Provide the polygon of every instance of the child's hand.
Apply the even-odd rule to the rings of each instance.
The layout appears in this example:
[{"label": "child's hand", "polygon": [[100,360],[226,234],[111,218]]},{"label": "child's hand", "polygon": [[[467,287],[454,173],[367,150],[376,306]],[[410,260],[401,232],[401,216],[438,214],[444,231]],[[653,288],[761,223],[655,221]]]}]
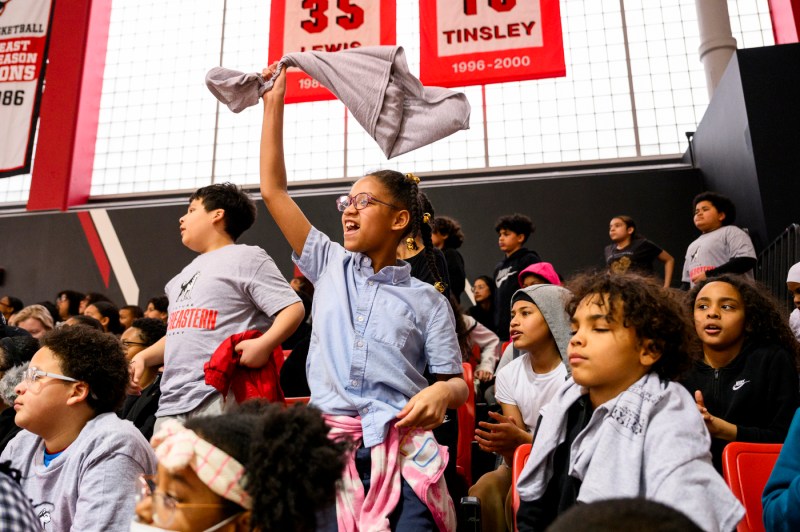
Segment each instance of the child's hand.
[{"label": "child's hand", "polygon": [[125,392],[129,395],[141,395],[142,387],[138,384],[145,369],[144,361],[136,356],[134,356],[129,363],[129,368],[130,378]]},{"label": "child's hand", "polygon": [[701,414],[708,430],[711,436],[729,441],[735,441],[737,434],[737,426],[717,417],[712,416],[705,406],[703,396],[701,391],[697,390],[695,393],[695,398],[699,411]]},{"label": "child's hand", "polygon": [[489,416],[498,422],[497,423],[479,422],[479,427],[475,431],[475,441],[477,441],[481,449],[486,452],[494,452],[502,455],[510,462],[513,458],[514,451],[519,445],[532,442],[531,435],[517,424],[514,418],[489,411]]},{"label": "child's hand", "polygon": [[424,389],[412,397],[402,410],[395,416],[401,420],[396,423],[396,427],[419,428],[425,430],[430,430],[439,426],[444,422],[445,415],[450,399],[450,393],[446,382],[439,381]]},{"label": "child's hand", "polygon": [[240,354],[240,365],[251,368],[260,368],[267,364],[272,353],[272,349],[270,349],[257,339],[252,339],[248,340],[244,340],[236,344],[235,348],[236,352]]},{"label": "child's hand", "polygon": [[485,370],[477,370],[475,373],[475,378],[476,378],[482,382],[485,382],[491,380],[493,376],[492,372]]},{"label": "child's hand", "polygon": [[[283,99],[285,94],[286,80],[286,69],[284,66],[276,79],[271,90],[265,93],[263,97],[267,98],[270,94]],[[276,62],[262,70],[262,77],[266,80],[271,79],[277,69],[278,62]]]}]

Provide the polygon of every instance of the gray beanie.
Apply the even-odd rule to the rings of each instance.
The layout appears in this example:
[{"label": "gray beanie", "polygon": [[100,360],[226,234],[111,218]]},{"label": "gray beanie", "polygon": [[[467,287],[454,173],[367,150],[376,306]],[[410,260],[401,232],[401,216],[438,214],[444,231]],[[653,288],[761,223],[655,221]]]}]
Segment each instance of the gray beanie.
[{"label": "gray beanie", "polygon": [[542,314],[554,338],[563,362],[569,372],[568,359],[568,347],[571,336],[570,318],[566,311],[566,305],[573,295],[570,291],[560,286],[545,284],[531,286],[518,290],[512,298],[512,305],[519,299],[532,301]]}]

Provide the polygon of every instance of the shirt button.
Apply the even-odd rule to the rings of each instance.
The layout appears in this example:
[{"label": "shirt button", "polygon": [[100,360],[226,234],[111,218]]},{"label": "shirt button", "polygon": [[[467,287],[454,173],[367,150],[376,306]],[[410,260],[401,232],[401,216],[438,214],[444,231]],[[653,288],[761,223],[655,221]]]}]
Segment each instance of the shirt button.
[{"label": "shirt button", "polygon": [[359,341],[358,343],[357,341],[357,346],[359,347],[363,347],[364,344],[363,341]]},{"label": "shirt button", "polygon": [[356,380],[351,380],[351,386],[353,387],[357,387],[358,385],[358,381]]},{"label": "shirt button", "polygon": [[360,315],[357,317],[357,321],[362,322],[363,322],[364,318],[364,317]]},{"label": "shirt button", "polygon": [[361,412],[364,416],[365,415],[369,412],[369,409],[367,408],[363,408]]},{"label": "shirt button", "polygon": [[374,282],[373,281],[369,281],[368,284],[369,286],[373,286],[374,284]]}]

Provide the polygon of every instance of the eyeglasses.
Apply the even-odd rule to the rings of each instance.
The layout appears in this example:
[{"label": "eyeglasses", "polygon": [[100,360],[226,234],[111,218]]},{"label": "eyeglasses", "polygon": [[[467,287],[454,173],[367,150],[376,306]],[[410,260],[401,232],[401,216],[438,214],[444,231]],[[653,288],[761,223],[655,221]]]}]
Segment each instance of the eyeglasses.
[{"label": "eyeglasses", "polygon": [[34,366],[30,366],[25,372],[23,377],[23,381],[25,384],[27,389],[35,393],[40,391],[42,384],[41,377],[49,377],[68,382],[80,382],[76,379],[58,374],[46,372],[38,369]]},{"label": "eyeglasses", "polygon": [[189,510],[207,508],[218,508],[225,507],[225,504],[217,503],[183,503],[179,502],[172,496],[161,491],[157,491],[157,484],[155,475],[140,475],[137,480],[137,489],[136,500],[137,504],[147,498],[152,498],[152,509],[153,521],[156,526],[170,526],[174,520],[176,510]]},{"label": "eyeglasses", "polygon": [[126,340],[121,340],[121,344],[125,347],[136,346],[148,346],[149,344],[142,342],[138,342]]},{"label": "eyeglasses", "polygon": [[340,212],[344,212],[350,205],[354,206],[356,210],[362,210],[372,203],[378,203],[399,210],[399,208],[389,203],[378,200],[365,191],[354,196],[347,195],[343,195],[337,198],[336,201],[337,208]]}]

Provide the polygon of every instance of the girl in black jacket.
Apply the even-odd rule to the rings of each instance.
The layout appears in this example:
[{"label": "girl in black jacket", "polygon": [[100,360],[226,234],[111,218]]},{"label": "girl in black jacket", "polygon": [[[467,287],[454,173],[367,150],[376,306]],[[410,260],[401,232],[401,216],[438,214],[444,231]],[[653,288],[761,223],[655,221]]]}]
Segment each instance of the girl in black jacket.
[{"label": "girl in black jacket", "polygon": [[800,348],[778,306],[763,288],[746,278],[729,273],[700,283],[690,293],[689,299],[692,304],[695,328],[700,341],[699,358],[683,380],[684,386],[693,394],[712,438],[712,456],[716,469],[721,470],[722,450],[729,441],[783,443],[794,413],[800,403],[800,385],[798,379],[798,364]]}]

